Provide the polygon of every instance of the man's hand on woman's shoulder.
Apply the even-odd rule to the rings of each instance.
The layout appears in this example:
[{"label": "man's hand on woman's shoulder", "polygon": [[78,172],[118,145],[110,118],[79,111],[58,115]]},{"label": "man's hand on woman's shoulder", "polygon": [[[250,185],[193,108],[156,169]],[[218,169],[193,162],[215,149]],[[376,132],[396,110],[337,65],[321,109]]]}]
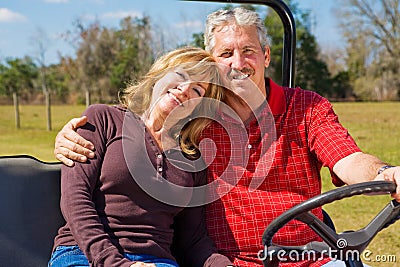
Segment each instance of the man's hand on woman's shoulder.
[{"label": "man's hand on woman's shoulder", "polygon": [[86,124],[87,120],[87,116],[83,116],[79,118],[74,118],[69,121],[56,136],[55,143],[54,156],[64,164],[68,166],[74,166],[74,161],[81,162],[86,162],[88,158],[94,158],[94,145],[76,133],[76,129]]}]

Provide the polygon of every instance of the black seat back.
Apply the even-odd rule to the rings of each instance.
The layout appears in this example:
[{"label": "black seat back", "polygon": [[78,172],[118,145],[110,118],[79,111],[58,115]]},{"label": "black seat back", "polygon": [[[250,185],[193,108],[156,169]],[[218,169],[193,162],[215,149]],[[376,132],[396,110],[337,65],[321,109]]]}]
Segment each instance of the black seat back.
[{"label": "black seat back", "polygon": [[0,253],[0,266],[46,266],[51,254],[51,250],[53,245],[53,241],[59,227],[64,224],[59,205],[60,195],[60,163],[46,163],[29,156],[5,156],[0,158]]}]

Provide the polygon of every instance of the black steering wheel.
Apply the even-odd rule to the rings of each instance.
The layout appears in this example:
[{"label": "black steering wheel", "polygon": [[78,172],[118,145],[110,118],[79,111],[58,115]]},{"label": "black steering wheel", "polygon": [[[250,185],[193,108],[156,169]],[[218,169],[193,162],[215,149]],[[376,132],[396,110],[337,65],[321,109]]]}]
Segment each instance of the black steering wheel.
[{"label": "black steering wheel", "polygon": [[[394,200],[390,201],[388,205],[365,227],[357,231],[349,231],[337,234],[333,229],[310,212],[313,209],[341,199],[363,194],[374,193],[391,193],[395,191],[396,186],[393,182],[383,181],[373,181],[346,186],[323,193],[299,204],[290,209],[275,219],[265,230],[262,239],[264,250],[260,252],[258,256],[262,260],[265,267],[269,266],[278,266],[282,256],[291,254],[302,255],[314,253],[326,254],[329,251],[335,251],[335,259],[345,260],[346,266],[363,266],[360,257],[362,253],[378,232],[390,225],[400,218],[400,203]],[[314,241],[302,246],[282,246],[272,243],[273,236],[285,225],[294,218],[306,224],[322,238],[323,242]]]}]

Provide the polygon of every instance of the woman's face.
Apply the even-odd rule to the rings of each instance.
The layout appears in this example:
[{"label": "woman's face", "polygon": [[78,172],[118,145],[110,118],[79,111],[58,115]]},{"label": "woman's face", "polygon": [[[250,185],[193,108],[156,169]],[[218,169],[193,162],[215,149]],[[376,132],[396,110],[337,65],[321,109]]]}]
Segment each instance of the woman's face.
[{"label": "woman's face", "polygon": [[[170,114],[174,122],[176,122],[190,115],[202,99],[209,85],[209,84],[204,77],[190,77],[187,72],[181,69],[174,69],[169,72],[159,80],[155,84],[153,89],[152,102],[151,106],[153,110],[150,112],[155,112],[165,118]],[[173,114],[170,113],[174,110]]]}]

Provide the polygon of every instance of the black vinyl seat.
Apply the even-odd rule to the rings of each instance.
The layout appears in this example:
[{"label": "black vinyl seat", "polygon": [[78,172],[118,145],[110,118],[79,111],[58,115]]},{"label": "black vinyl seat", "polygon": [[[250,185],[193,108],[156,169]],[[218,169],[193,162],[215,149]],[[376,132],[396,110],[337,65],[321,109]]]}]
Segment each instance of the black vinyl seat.
[{"label": "black vinyl seat", "polygon": [[54,238],[57,233],[58,228],[65,223],[61,213],[59,205],[60,195],[60,163],[46,163],[38,160],[30,156],[21,155],[19,156],[6,156],[0,157],[0,242],[0,266],[21,266],[30,267],[46,266],[50,256]]}]

